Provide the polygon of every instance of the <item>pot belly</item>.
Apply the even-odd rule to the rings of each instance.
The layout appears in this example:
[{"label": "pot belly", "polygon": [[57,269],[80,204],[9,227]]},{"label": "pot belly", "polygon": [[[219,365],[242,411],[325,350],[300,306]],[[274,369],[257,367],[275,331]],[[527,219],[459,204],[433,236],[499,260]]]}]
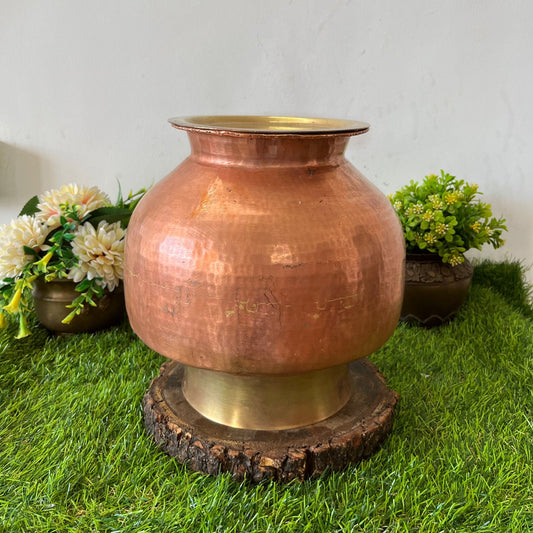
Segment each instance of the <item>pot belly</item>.
[{"label": "pot belly", "polygon": [[404,269],[403,239],[397,218],[387,199],[351,166],[294,169],[258,170],[209,167],[188,160],[152,190],[138,206],[129,225],[126,247],[125,276],[127,310],[133,328],[145,343],[161,354],[190,366],[236,374],[261,375],[287,375],[325,369],[366,356],[384,343],[397,325],[403,295]]}]

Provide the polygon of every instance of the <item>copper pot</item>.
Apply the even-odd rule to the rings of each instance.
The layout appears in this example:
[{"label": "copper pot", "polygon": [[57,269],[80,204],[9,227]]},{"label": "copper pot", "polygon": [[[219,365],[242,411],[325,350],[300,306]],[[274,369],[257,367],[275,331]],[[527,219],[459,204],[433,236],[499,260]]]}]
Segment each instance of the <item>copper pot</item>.
[{"label": "copper pot", "polygon": [[133,329],[150,348],[185,365],[184,393],[189,403],[208,418],[231,426],[258,429],[276,429],[306,425],[330,416],[342,407],[351,396],[347,363],[370,354],[386,341],[398,323],[404,288],[404,241],[399,221],[387,198],[343,157],[350,136],[367,132],[369,125],[359,122],[307,118],[218,116],[170,119],[172,126],[188,131],[192,155],[148,192],[131,216],[125,248],[125,290],[127,310]]},{"label": "copper pot", "polygon": [[81,313],[75,317],[68,325],[61,322],[73,310],[65,307],[81,294],[75,290],[77,283],[67,279],[57,279],[46,283],[41,277],[34,282],[33,296],[35,312],[40,323],[48,329],[58,334],[67,334],[91,332],[109,327],[123,321],[125,314],[124,289],[122,281],[111,293],[105,288],[102,298],[95,298],[96,308],[86,304]]}]

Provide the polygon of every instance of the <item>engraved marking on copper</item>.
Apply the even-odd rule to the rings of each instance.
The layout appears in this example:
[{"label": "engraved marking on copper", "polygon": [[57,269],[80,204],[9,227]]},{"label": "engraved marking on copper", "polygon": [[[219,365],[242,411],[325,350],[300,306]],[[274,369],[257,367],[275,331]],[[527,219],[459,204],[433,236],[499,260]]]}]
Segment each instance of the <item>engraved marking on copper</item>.
[{"label": "engraved marking on copper", "polygon": [[[324,305],[320,305],[318,299],[316,302],[316,306],[317,310],[322,311],[326,310],[328,308],[328,304],[336,302],[342,302],[351,298],[356,298],[358,293],[354,293],[354,294],[342,297],[335,298],[327,300]],[[354,307],[355,304],[350,304],[343,306],[345,310]]]}]

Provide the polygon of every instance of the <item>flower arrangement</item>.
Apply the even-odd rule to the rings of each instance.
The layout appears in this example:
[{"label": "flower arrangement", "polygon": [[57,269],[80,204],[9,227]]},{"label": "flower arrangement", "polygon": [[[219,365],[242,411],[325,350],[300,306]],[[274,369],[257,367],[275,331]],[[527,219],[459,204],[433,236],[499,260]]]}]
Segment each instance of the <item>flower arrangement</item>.
[{"label": "flower arrangement", "polygon": [[478,185],[467,183],[441,170],[441,176],[430,174],[420,183],[412,181],[406,186],[388,197],[401,221],[408,253],[431,253],[440,255],[443,262],[455,266],[464,262],[464,252],[472,248],[481,249],[483,244],[488,243],[497,248],[503,245],[502,232],[506,230],[505,219],[492,217],[491,205],[479,201]]},{"label": "flower arrangement", "polygon": [[62,322],[68,324],[82,311],[85,305],[96,306],[94,299],[102,297],[104,289],[112,292],[123,278],[123,260],[126,229],[133,210],[146,192],[144,188],[123,198],[120,188],[117,201],[113,205],[108,196],[98,188],[69,184],[33,197],[25,205],[17,218],[10,223],[0,226],[0,327],[5,326],[7,316],[17,317],[19,328],[16,338],[22,338],[30,334],[28,318],[32,311],[32,291],[35,280],[42,277],[47,283],[56,279],[69,279],[76,283],[76,290],[79,294],[68,307],[71,311]]}]

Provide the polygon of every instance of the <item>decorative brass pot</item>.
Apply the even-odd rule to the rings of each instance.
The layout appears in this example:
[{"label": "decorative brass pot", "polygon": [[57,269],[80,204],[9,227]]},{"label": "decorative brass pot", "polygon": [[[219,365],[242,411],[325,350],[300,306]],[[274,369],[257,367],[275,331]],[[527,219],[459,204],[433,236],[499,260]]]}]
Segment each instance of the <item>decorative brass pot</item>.
[{"label": "decorative brass pot", "polygon": [[171,125],[188,132],[193,154],[148,192],[131,216],[125,250],[125,290],[127,310],[133,329],[150,348],[185,365],[183,392],[190,404],[207,418],[234,427],[254,429],[283,429],[311,424],[338,412],[351,396],[347,363],[370,354],[386,341],[397,325],[403,296],[404,280],[404,241],[399,221],[388,199],[345,159],[344,152],[350,136],[367,132],[367,123],[336,120],[283,117],[214,116],[171,119]]},{"label": "decorative brass pot", "polygon": [[124,290],[122,281],[111,293],[105,288],[102,298],[95,299],[96,307],[85,305],[81,313],[74,318],[69,324],[63,324],[62,320],[72,311],[66,307],[80,294],[75,289],[76,283],[66,279],[60,279],[45,283],[43,279],[37,279],[34,284],[33,295],[35,312],[39,321],[48,329],[59,334],[81,333],[94,331],[106,328],[116,324],[123,320],[125,313]]},{"label": "decorative brass pot", "polygon": [[401,316],[402,322],[415,323],[427,327],[434,327],[450,321],[457,313],[466,298],[473,276],[473,268],[468,260],[456,267],[442,262],[441,257],[436,254],[407,254],[406,263],[406,284]]}]

